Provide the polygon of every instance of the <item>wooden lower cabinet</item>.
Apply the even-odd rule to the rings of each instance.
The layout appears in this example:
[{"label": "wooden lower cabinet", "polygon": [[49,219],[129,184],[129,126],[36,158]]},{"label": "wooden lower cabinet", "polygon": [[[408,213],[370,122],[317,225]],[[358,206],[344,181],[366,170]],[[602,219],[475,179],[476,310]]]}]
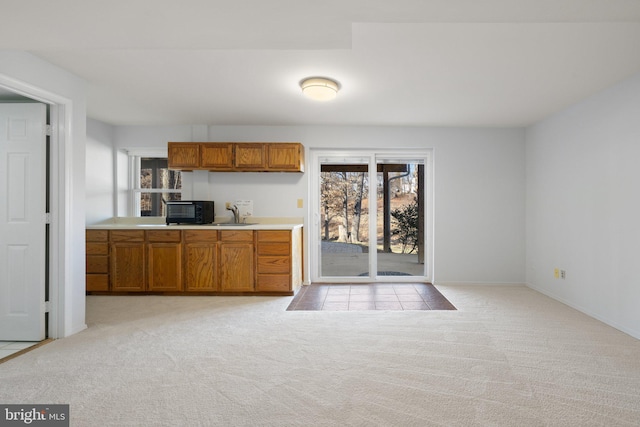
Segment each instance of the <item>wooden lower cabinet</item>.
[{"label": "wooden lower cabinet", "polygon": [[185,291],[190,292],[210,292],[219,290],[218,269],[218,244],[217,231],[213,230],[204,230],[200,231],[188,230],[184,230],[184,273]]},{"label": "wooden lower cabinet", "polygon": [[117,242],[111,243],[111,290],[117,292],[141,292],[145,290],[146,265],[145,246],[144,242],[137,243]]},{"label": "wooden lower cabinet", "polygon": [[158,291],[171,292],[182,291],[183,287],[182,282],[182,231],[178,230],[153,230],[146,231],[147,251],[147,266],[148,270],[147,279],[147,291]]},{"label": "wooden lower cabinet", "polygon": [[182,243],[149,243],[147,247],[148,255],[148,291],[182,291]]},{"label": "wooden lower cabinet", "polygon": [[86,287],[87,291],[109,291],[109,232],[106,230],[86,230]]},{"label": "wooden lower cabinet", "polygon": [[256,290],[267,292],[291,292],[300,286],[302,281],[301,250],[301,233],[299,228],[292,231],[284,230],[271,230],[257,231],[257,273]]},{"label": "wooden lower cabinet", "polygon": [[220,290],[226,292],[250,292],[255,290],[254,267],[254,232],[245,230],[226,230],[220,232],[221,236],[219,249],[220,253]]},{"label": "wooden lower cabinet", "polygon": [[120,292],[182,293],[250,293],[257,292],[291,294],[302,284],[302,228],[292,230],[197,230],[191,229],[175,230],[87,230],[87,292]]}]

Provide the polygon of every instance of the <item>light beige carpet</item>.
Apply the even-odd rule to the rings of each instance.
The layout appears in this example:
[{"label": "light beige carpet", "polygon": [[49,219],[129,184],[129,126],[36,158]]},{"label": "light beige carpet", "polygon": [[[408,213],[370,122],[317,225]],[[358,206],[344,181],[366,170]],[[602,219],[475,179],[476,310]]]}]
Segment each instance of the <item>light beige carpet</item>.
[{"label": "light beige carpet", "polygon": [[0,365],[0,403],[69,403],[72,426],[580,426],[640,426],[640,341],[631,337],[525,287],[491,286],[438,287],[458,311],[336,312],[310,311],[285,311],[292,298],[232,297],[91,296],[87,298],[88,329],[67,339],[58,340]]}]

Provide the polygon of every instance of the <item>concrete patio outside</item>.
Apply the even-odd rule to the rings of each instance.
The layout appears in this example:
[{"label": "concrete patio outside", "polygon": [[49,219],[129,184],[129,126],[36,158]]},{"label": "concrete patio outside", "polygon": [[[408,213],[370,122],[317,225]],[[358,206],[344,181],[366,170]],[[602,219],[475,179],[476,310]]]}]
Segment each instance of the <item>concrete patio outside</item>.
[{"label": "concrete patio outside", "polygon": [[[322,277],[340,277],[344,276],[351,277],[364,275],[368,277],[368,260],[369,254],[363,251],[361,246],[353,244],[337,242],[329,242],[323,241],[321,258],[322,272]],[[418,254],[384,253],[379,252],[377,255],[378,263],[378,275],[383,276],[424,276],[425,265],[418,263]]]}]

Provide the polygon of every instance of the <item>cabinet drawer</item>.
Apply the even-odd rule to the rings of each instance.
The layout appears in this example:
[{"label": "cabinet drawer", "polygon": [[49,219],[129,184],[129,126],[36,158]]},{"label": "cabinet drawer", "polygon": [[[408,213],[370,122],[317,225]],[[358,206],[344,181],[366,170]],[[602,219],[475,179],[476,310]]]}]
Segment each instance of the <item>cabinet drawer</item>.
[{"label": "cabinet drawer", "polygon": [[218,240],[217,233],[218,235],[218,230],[184,230],[184,238],[185,242],[215,242]]},{"label": "cabinet drawer", "polygon": [[109,231],[107,230],[86,230],[86,241],[97,242],[106,242],[108,241]]},{"label": "cabinet drawer", "polygon": [[283,231],[263,230],[261,231],[257,231],[258,237],[258,242],[290,242],[290,238],[291,232],[286,230]]},{"label": "cabinet drawer", "polygon": [[258,275],[257,282],[257,291],[278,291],[282,292],[291,290],[290,283],[290,275]]},{"label": "cabinet drawer", "polygon": [[108,243],[101,243],[90,242],[86,243],[86,255],[108,255]]},{"label": "cabinet drawer", "polygon": [[257,268],[259,274],[266,274],[279,273],[288,274],[290,271],[290,257],[266,256],[262,256],[258,258],[258,270]]},{"label": "cabinet drawer", "polygon": [[106,256],[90,256],[92,255],[86,257],[86,274],[95,273],[102,273],[107,274],[109,271],[109,258]]},{"label": "cabinet drawer", "polygon": [[220,232],[222,242],[223,241],[232,241],[253,242],[253,231],[249,230],[225,230]]},{"label": "cabinet drawer", "polygon": [[147,231],[147,238],[149,242],[167,242],[172,243],[181,241],[181,230],[155,230],[153,231]]},{"label": "cabinet drawer", "polygon": [[144,230],[111,230],[111,242],[144,242]]},{"label": "cabinet drawer", "polygon": [[91,274],[86,276],[86,291],[109,291],[109,279],[108,275],[104,274]]},{"label": "cabinet drawer", "polygon": [[275,255],[288,256],[290,253],[290,243],[258,243],[258,256],[269,255]]}]

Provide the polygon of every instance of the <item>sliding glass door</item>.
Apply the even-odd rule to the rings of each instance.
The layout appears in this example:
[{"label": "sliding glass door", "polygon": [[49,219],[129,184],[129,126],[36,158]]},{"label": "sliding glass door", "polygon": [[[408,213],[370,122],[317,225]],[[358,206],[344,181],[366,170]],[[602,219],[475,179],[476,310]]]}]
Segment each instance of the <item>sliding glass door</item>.
[{"label": "sliding glass door", "polygon": [[319,189],[320,193],[320,224],[319,231],[321,259],[321,277],[349,277],[367,275],[369,268],[369,193],[369,186],[370,180],[368,158],[358,157],[326,157],[321,160]]},{"label": "sliding glass door", "polygon": [[311,235],[312,253],[311,262],[312,272],[311,277],[313,282],[337,282],[432,281],[432,230],[431,151],[417,152],[368,152],[312,151],[312,189],[313,231]]}]

